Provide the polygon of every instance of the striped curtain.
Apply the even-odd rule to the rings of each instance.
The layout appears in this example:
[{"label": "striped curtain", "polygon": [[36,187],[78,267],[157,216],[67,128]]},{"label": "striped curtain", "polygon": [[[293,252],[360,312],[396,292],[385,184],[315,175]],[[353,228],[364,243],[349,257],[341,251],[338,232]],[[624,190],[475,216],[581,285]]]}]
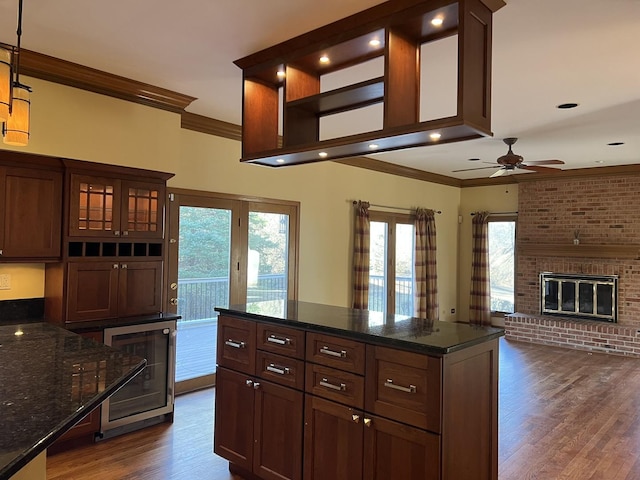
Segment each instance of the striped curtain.
[{"label": "striped curtain", "polygon": [[355,218],[354,239],[353,262],[353,308],[358,309],[368,309],[368,303],[369,286],[370,236],[369,202],[357,201],[355,205]]},{"label": "striped curtain", "polygon": [[414,228],[415,235],[415,317],[432,320],[438,320],[439,316],[437,285],[436,250],[436,238],[435,211],[419,208],[415,212]]},{"label": "striped curtain", "polygon": [[490,286],[489,269],[488,246],[488,222],[489,212],[476,212],[473,218],[472,225],[472,268],[471,277],[469,323],[480,325],[491,325],[490,310]]}]

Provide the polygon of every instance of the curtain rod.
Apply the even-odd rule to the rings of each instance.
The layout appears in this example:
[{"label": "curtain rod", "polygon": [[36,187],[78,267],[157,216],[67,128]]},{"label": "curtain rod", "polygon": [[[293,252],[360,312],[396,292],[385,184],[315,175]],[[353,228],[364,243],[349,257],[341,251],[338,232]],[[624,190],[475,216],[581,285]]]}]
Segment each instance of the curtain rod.
[{"label": "curtain rod", "polygon": [[[511,216],[516,215],[519,213],[516,211],[514,212],[489,212],[489,216]],[[475,211],[469,214],[472,216],[476,215]]]},{"label": "curtain rod", "polygon": [[[369,205],[372,207],[376,207],[383,208],[399,210],[413,212],[411,211],[415,211],[415,208],[409,208],[390,206],[382,205],[370,203]],[[434,212],[438,214],[439,214],[443,213],[439,210]],[[353,205],[355,205],[359,202],[356,201],[352,201]]]}]

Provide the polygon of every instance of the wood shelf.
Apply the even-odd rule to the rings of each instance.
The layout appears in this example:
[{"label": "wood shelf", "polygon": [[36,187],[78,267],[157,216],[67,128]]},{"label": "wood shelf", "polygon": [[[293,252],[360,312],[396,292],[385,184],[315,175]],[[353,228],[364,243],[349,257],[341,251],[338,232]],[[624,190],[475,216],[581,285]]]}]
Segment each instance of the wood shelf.
[{"label": "wood shelf", "polygon": [[[243,71],[243,108],[242,161],[271,166],[282,166],[366,155],[372,153],[371,144],[377,144],[376,153],[406,148],[466,140],[491,135],[491,36],[493,12],[505,5],[504,0],[390,0],[348,17],[235,61]],[[422,44],[436,41],[456,34],[459,46],[457,61],[457,110],[454,116],[420,122],[420,49]],[[382,129],[359,134],[324,140],[319,139],[320,117],[365,107],[376,103],[383,103]],[[320,76],[384,56],[385,75],[320,94]],[[282,128],[283,147],[279,148],[278,137],[280,113],[283,119]],[[444,19],[441,27],[432,26],[431,20],[436,17]],[[318,61],[321,55],[328,55],[331,60],[324,64]],[[441,134],[439,142],[429,138],[432,133]],[[278,71],[285,71],[285,78],[277,76]],[[377,45],[372,46],[371,40],[378,40]]]},{"label": "wood shelf", "polygon": [[621,245],[601,244],[554,244],[536,243],[534,244],[519,244],[517,247],[517,252],[522,255],[535,256],[583,258],[615,258],[636,259],[640,258],[640,245],[636,244]]}]

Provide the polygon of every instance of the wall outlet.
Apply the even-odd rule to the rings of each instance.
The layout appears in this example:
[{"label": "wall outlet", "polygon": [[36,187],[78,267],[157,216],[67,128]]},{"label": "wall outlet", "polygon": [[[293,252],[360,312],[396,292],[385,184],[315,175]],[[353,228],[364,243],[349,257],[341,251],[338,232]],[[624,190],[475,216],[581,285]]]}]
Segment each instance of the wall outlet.
[{"label": "wall outlet", "polygon": [[10,274],[0,274],[0,290],[7,290],[11,289],[11,278]]}]

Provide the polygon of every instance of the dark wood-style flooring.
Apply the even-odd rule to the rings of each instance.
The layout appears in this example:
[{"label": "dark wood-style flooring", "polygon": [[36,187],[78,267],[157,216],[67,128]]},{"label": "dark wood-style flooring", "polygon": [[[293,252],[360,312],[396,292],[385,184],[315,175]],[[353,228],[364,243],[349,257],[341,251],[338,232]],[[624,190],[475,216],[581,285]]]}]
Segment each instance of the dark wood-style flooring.
[{"label": "dark wood-style flooring", "polygon": [[[640,480],[640,360],[501,340],[500,365],[499,446],[499,480],[554,479],[597,480]],[[212,453],[213,406],[214,390],[206,390],[177,397],[175,423],[160,425],[85,447],[48,457],[48,480],[134,480],[176,480],[181,479],[235,480],[239,478],[229,474],[226,462]]]}]

